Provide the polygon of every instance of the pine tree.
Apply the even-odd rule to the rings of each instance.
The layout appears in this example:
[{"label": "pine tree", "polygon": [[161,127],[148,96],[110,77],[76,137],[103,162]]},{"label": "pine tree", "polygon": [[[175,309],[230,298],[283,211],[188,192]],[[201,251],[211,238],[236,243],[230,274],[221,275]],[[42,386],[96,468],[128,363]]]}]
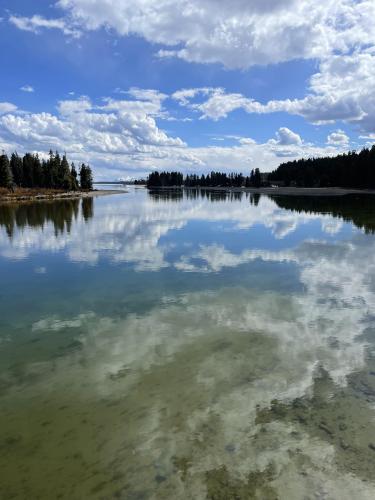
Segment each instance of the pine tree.
[{"label": "pine tree", "polygon": [[91,168],[87,165],[83,164],[81,165],[80,174],[80,185],[81,189],[86,190],[92,190],[93,188],[93,181]]},{"label": "pine tree", "polygon": [[33,172],[32,174],[34,187],[44,187],[44,175],[43,168],[38,155],[37,154],[33,156],[33,164],[32,168]]},{"label": "pine tree", "polygon": [[86,189],[89,190],[93,190],[93,177],[91,168],[87,165],[86,168]]},{"label": "pine tree", "polygon": [[0,157],[0,187],[2,187],[10,189],[12,186],[12,181],[13,183],[9,160],[7,155],[3,154]]},{"label": "pine tree", "polygon": [[33,176],[34,166],[34,160],[32,154],[28,153],[26,153],[23,158],[22,160],[23,164],[23,187],[32,188],[34,187],[34,180]]},{"label": "pine tree", "polygon": [[[66,167],[67,165],[66,158],[61,159],[60,155],[59,154],[57,150],[54,156],[54,161],[57,177],[55,183],[55,187],[59,189],[61,189],[64,185],[64,183],[66,175]],[[69,170],[69,166],[68,164],[68,168]],[[70,169],[69,172],[70,174]]]},{"label": "pine tree", "polygon": [[254,186],[257,188],[259,188],[261,184],[261,177],[259,168],[256,168],[254,174]]},{"label": "pine tree", "polygon": [[71,176],[72,190],[76,191],[79,188],[78,183],[78,175],[74,163],[72,163],[71,166]]},{"label": "pine tree", "polygon": [[50,160],[43,160],[42,165],[44,183],[43,187],[48,188],[52,188],[53,186],[53,178],[52,173]]},{"label": "pine tree", "polygon": [[16,152],[11,155],[10,166],[14,183],[18,186],[21,187],[23,184],[23,165],[22,160],[18,155]]},{"label": "pine tree", "polygon": [[66,155],[64,155],[60,164],[59,169],[59,181],[60,186],[58,186],[68,191],[72,189],[72,184],[71,173],[68,161],[67,160]]}]

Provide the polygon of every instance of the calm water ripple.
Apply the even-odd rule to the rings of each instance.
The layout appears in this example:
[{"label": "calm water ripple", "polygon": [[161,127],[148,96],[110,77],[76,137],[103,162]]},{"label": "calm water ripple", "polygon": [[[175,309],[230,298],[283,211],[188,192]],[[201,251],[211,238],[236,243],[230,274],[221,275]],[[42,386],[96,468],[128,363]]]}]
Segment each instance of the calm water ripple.
[{"label": "calm water ripple", "polygon": [[97,198],[0,206],[0,499],[210,499],[215,500],[254,499],[375,499],[375,205],[371,197],[308,198],[271,197],[220,192],[176,191],[150,192],[130,187],[129,193]]}]

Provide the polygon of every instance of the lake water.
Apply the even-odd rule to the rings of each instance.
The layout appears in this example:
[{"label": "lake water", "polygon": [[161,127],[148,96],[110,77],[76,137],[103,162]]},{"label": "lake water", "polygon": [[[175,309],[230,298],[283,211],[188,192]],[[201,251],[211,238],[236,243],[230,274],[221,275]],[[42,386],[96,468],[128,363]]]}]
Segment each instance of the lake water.
[{"label": "lake water", "polygon": [[87,199],[0,206],[0,499],[127,499],[217,500],[254,499],[375,499],[375,204],[372,197],[315,198],[274,197],[217,192],[151,192],[131,187],[128,193]]}]

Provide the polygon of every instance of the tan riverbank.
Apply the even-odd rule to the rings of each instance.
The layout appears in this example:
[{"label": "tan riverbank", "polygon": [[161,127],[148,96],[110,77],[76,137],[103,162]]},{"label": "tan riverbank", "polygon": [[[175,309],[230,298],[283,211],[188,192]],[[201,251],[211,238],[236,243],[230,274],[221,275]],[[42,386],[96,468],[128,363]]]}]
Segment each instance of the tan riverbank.
[{"label": "tan riverbank", "polygon": [[287,187],[264,187],[256,188],[234,187],[187,187],[181,188],[175,187],[163,187],[165,188],[156,187],[150,189],[187,189],[192,190],[196,189],[201,190],[217,191],[236,192],[247,192],[257,194],[299,196],[339,196],[351,194],[368,194],[375,195],[375,190],[366,190],[341,188],[337,187],[317,188]]},{"label": "tan riverbank", "polygon": [[6,190],[0,190],[0,203],[18,202],[37,201],[60,199],[69,199],[80,198],[95,197],[116,194],[126,193],[126,190],[105,190],[83,191],[72,191],[66,192],[51,190],[20,189],[12,193]]}]

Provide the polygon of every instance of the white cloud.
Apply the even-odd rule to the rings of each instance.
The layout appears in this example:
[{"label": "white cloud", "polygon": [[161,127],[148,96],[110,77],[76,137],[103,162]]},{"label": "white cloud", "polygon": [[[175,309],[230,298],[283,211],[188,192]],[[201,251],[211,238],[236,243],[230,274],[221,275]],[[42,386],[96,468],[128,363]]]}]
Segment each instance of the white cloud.
[{"label": "white cloud", "polygon": [[168,97],[167,95],[158,91],[154,89],[141,89],[136,87],[132,87],[126,93],[133,97],[134,98],[141,101],[148,101],[152,102],[159,103],[159,104]]},{"label": "white cloud", "polygon": [[[159,57],[178,57],[187,61],[205,63],[220,63],[229,68],[247,68],[256,64],[264,65],[299,59],[316,59],[318,70],[311,78],[305,97],[258,102],[247,96],[235,92],[227,94],[223,89],[201,88],[179,90],[171,96],[183,105],[188,105],[201,113],[202,118],[221,119],[238,108],[250,113],[264,113],[283,112],[301,116],[313,123],[333,123],[340,120],[356,124],[366,133],[375,133],[375,25],[372,21],[375,17],[375,3],[371,0],[339,0],[318,3],[314,0],[253,1],[235,0],[179,0],[173,1],[129,0],[60,0],[57,5],[66,13],[64,18],[48,20],[40,16],[26,17],[11,16],[10,21],[21,29],[38,32],[43,28],[57,28],[69,34],[78,30],[112,29],[120,36],[138,35],[152,43],[162,44]],[[153,96],[143,94],[148,102],[156,104],[165,98],[157,93]],[[133,89],[127,91],[139,101],[145,100],[140,93],[149,91]],[[204,102],[196,103],[195,99],[209,96]],[[175,119],[166,115],[166,119]]]},{"label": "white cloud", "polygon": [[11,103],[7,102],[0,102],[0,115],[3,114],[15,112],[17,110],[17,106]]},{"label": "white cloud", "polygon": [[206,95],[210,93],[215,90],[215,88],[209,87],[202,87],[200,88],[181,89],[173,93],[171,97],[180,103],[180,104],[185,106],[189,104],[190,100],[197,96],[198,95]]},{"label": "white cloud", "polygon": [[8,21],[21,30],[31,32],[35,34],[39,34],[43,29],[56,29],[62,31],[64,35],[71,36],[77,38],[80,36],[80,31],[68,25],[64,19],[47,19],[39,15],[34,15],[31,17],[26,17],[11,15]]},{"label": "white cloud", "polygon": [[208,63],[219,62],[230,68],[245,68],[255,64],[268,64],[303,58],[321,58],[338,51],[345,53],[354,47],[363,46],[373,42],[374,28],[370,20],[374,17],[374,4],[369,0],[362,1],[342,0],[317,4],[315,0],[251,1],[235,0],[229,3],[224,0],[180,0],[172,2],[165,0],[156,3],[150,0],[136,0],[130,3],[126,0],[108,0],[104,3],[98,0],[60,0],[57,4],[68,12],[70,19],[89,31],[105,27],[113,29],[120,35],[136,34],[151,42],[165,45],[159,53],[160,57],[178,57],[187,61]]},{"label": "white cloud", "polygon": [[342,130],[338,130],[328,135],[327,139],[327,143],[333,145],[338,145],[347,146],[349,142],[349,138],[346,133]]},{"label": "white cloud", "polygon": [[21,91],[29,93],[33,93],[34,92],[34,88],[30,85],[25,85],[20,88]]},{"label": "white cloud", "polygon": [[309,91],[305,97],[301,99],[272,100],[262,103],[238,93],[228,93],[222,88],[207,89],[208,99],[191,102],[192,98],[200,95],[199,89],[184,90],[184,99],[180,99],[180,103],[200,112],[203,119],[219,120],[235,110],[241,109],[248,113],[261,114],[283,112],[294,115],[298,115],[315,124],[332,123],[340,120],[357,125],[361,129],[370,133],[375,131],[375,54],[366,53],[362,54],[354,53],[347,56],[333,56],[321,62],[319,68],[319,72],[313,75],[310,81]]},{"label": "white cloud", "polygon": [[301,145],[302,143],[301,137],[296,133],[290,130],[289,128],[285,127],[281,127],[276,133],[277,140],[277,144],[282,145]]},{"label": "white cloud", "polygon": [[[0,144],[15,144],[10,148],[43,152],[52,147],[66,152],[76,161],[93,161],[97,164],[118,164],[122,168],[130,164],[130,168],[137,168],[141,159],[151,168],[151,162],[161,157],[176,157],[178,150],[187,146],[180,138],[171,137],[157,126],[154,116],[162,114],[159,97],[149,91],[143,95],[145,100],[117,100],[107,99],[102,105],[94,105],[87,96],[58,102],[58,114],[23,112],[15,115],[12,105],[5,103],[0,107],[4,115],[0,117]],[[148,96],[154,100],[146,100]]]},{"label": "white cloud", "polygon": [[[48,113],[32,113],[20,110],[10,103],[0,103],[0,147],[10,152],[14,150],[21,152],[29,150],[42,154],[52,147],[67,152],[71,160],[77,162],[88,161],[94,169],[94,173],[97,179],[119,178],[125,176],[142,177],[155,168],[178,169],[184,172],[190,171],[207,172],[216,167],[224,171],[235,170],[247,173],[253,168],[258,167],[265,171],[273,170],[280,162],[280,158],[291,160],[305,156],[324,156],[336,154],[341,149],[336,145],[330,144],[324,148],[303,142],[299,135],[283,126],[276,133],[276,139],[271,139],[262,144],[249,137],[226,136],[235,141],[232,145],[197,147],[189,147],[181,138],[172,136],[158,126],[157,119],[173,119],[163,106],[168,96],[156,90],[133,88],[126,92],[127,98],[119,99],[105,98],[96,104],[87,96],[59,101],[56,114]],[[225,99],[225,94],[223,90],[201,89],[195,95],[203,96],[211,91],[211,98]],[[173,93],[173,98],[183,103],[193,94],[189,90]],[[218,105],[217,110],[224,108]],[[212,107],[211,114],[216,112]],[[201,106],[195,103],[191,106]]]},{"label": "white cloud", "polygon": [[58,110],[60,115],[67,116],[77,113],[83,113],[92,109],[92,105],[90,100],[87,96],[82,96],[78,99],[65,100],[58,102]]}]

